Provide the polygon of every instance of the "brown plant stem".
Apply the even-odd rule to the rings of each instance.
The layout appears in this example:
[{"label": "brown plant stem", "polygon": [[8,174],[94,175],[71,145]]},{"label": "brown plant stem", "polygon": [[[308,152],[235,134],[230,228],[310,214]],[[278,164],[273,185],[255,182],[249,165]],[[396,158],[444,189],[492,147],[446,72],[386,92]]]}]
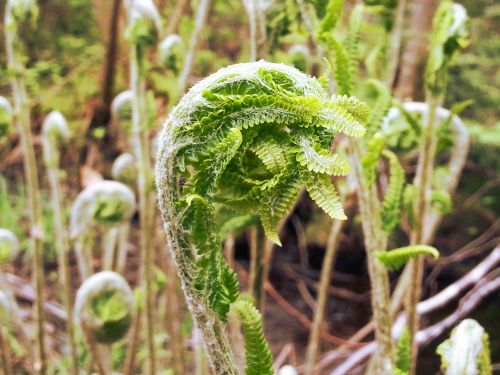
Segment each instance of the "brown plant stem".
[{"label": "brown plant stem", "polygon": [[338,246],[338,238],[346,221],[340,221],[338,220],[332,225],[328,239],[325,256],[323,262],[321,273],[316,306],[307,349],[306,359],[305,374],[310,375],[314,374],[314,369],[319,346],[320,334],[324,318],[325,309],[327,304],[328,291],[331,275],[337,252]]}]

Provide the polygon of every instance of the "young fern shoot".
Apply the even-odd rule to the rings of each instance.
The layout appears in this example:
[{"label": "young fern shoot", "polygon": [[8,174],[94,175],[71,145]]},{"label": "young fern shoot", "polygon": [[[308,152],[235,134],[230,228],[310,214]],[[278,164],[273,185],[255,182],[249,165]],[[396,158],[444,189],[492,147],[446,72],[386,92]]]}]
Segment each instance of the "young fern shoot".
[{"label": "young fern shoot", "polygon": [[[92,231],[101,226],[107,232],[118,230],[121,236],[127,237],[129,222],[136,209],[135,196],[131,189],[119,182],[113,181],[101,181],[89,186],[77,196],[71,208],[70,223],[70,238],[77,240],[75,245],[81,279],[86,279],[93,274],[92,258]],[[106,240],[107,246],[104,250],[104,262],[106,269],[123,271],[126,253],[121,248],[119,254],[115,248],[116,244]]]},{"label": "young fern shoot", "polygon": [[168,117],[161,135],[156,172],[158,196],[169,247],[172,252],[184,293],[196,327],[201,331],[211,367],[216,374],[236,374],[225,324],[230,305],[237,300],[239,286],[235,272],[229,268],[223,257],[215,211],[221,205],[236,211],[255,212],[259,217],[267,236],[276,244],[280,244],[277,229],[278,223],[292,206],[300,189],[305,186],[314,201],[334,219],[346,219],[336,192],[330,180],[330,175],[344,176],[349,171],[349,165],[337,155],[329,153],[331,139],[339,132],[352,136],[362,136],[365,130],[362,124],[367,118],[368,110],[365,104],[352,97],[342,96],[329,97],[319,82],[294,68],[283,65],[260,61],[252,63],[237,64],[222,69],[195,85],[181,100]]},{"label": "young fern shoot", "polygon": [[24,170],[27,187],[26,191],[29,207],[30,235],[30,250],[33,255],[33,265],[35,297],[35,302],[34,306],[36,327],[36,358],[34,362],[34,369],[35,373],[45,374],[47,367],[45,352],[43,321],[44,321],[43,300],[43,285],[44,281],[42,240],[43,236],[41,206],[39,200],[39,186],[30,120],[30,109],[26,89],[24,68],[19,51],[19,33],[20,25],[28,21],[33,21],[37,18],[38,12],[36,0],[8,0],[6,4],[4,24],[5,41],[7,58],[7,63],[14,100],[14,116],[20,136],[24,165]]},{"label": "young fern shoot", "polygon": [[127,333],[132,323],[135,312],[135,301],[133,293],[130,287],[124,278],[117,273],[110,271],[103,271],[92,276],[85,280],[77,292],[75,306],[75,316],[82,329],[86,339],[96,359],[99,373],[103,375],[110,373],[112,369],[107,369],[98,351],[97,344],[102,344],[109,345],[123,338]]},{"label": "young fern shoot", "polygon": [[60,112],[52,111],[45,119],[42,126],[42,139],[44,162],[46,166],[51,193],[51,201],[53,216],[54,227],[57,234],[55,237],[55,244],[59,268],[59,281],[63,291],[63,300],[67,316],[68,317],[66,327],[69,342],[71,366],[71,375],[78,375],[78,356],[73,326],[72,297],[71,279],[69,265],[69,251],[67,231],[64,224],[63,205],[63,199],[60,187],[59,167],[60,157],[58,146],[69,139],[69,129],[65,119]]}]

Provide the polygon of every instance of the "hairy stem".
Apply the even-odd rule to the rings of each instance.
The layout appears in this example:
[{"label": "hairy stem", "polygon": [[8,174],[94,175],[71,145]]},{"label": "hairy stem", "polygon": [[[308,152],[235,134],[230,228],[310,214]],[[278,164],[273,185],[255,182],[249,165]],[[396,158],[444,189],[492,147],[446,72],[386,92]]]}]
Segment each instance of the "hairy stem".
[{"label": "hairy stem", "polygon": [[387,271],[381,263],[377,261],[374,255],[374,251],[385,251],[387,246],[387,235],[381,230],[380,213],[380,204],[374,187],[368,188],[365,183],[361,166],[360,156],[360,144],[357,142],[351,142],[351,152],[353,160],[353,168],[357,183],[357,191],[363,231],[365,247],[367,252],[367,258],[368,268],[372,289],[372,307],[375,324],[375,337],[378,344],[378,348],[371,365],[371,372],[379,374],[392,374],[394,349],[390,331],[392,319],[389,309],[390,301],[390,296],[388,275]]},{"label": "hairy stem", "polygon": [[[59,269],[59,282],[62,288],[63,294],[63,301],[67,316],[66,328],[69,342],[70,355],[71,375],[78,375],[78,354],[73,325],[73,308],[70,267],[69,258],[69,250],[67,232],[63,223],[62,204],[62,197],[59,178],[59,171],[57,167],[48,166],[47,172],[51,193],[51,202],[53,213],[54,230],[57,234],[54,239],[58,259]],[[59,159],[56,165],[59,165]]]},{"label": "hairy stem", "polygon": [[[420,143],[418,164],[414,182],[417,193],[414,204],[415,218],[415,225],[411,232],[410,239],[410,244],[424,244],[425,225],[424,225],[427,214],[430,211],[432,175],[436,153],[437,139],[435,135],[437,123],[436,118],[436,112],[442,101],[443,97],[428,93],[428,110],[424,120],[425,126]],[[421,297],[422,280],[423,276],[424,260],[421,255],[410,261],[409,266],[411,280],[406,295],[406,309],[410,338],[412,345],[412,359],[411,374],[415,374],[418,351],[414,337],[419,327],[419,318],[416,309],[417,304]]]},{"label": "hairy stem", "polygon": [[34,148],[30,122],[30,110],[23,73],[24,67],[15,50],[15,44],[19,42],[16,35],[17,31],[17,26],[11,15],[6,10],[4,29],[8,68],[11,72],[11,84],[14,103],[15,120],[20,135],[24,166],[24,170],[27,187],[27,198],[29,207],[30,235],[29,245],[33,258],[34,287],[35,291],[36,351],[36,359],[34,363],[34,369],[36,373],[45,374],[47,367],[45,352],[43,325],[44,320],[43,301],[43,288],[44,280],[42,238],[43,238],[41,206],[39,200],[39,186]]},{"label": "hairy stem", "polygon": [[[189,243],[188,234],[183,232],[177,220],[175,203],[179,194],[179,186],[174,168],[175,152],[175,146],[165,148],[172,150],[164,164],[165,168],[157,185],[162,187],[159,192],[159,201],[166,234],[167,245],[171,252],[186,300],[188,307],[191,312],[195,326],[201,333],[210,365],[214,373],[220,375],[236,375],[237,372],[232,360],[231,349],[225,325],[211,309],[207,308],[204,300],[193,284],[194,273],[192,269],[193,265],[193,260],[191,256],[191,250],[185,247]],[[172,142],[172,137],[168,134],[164,137],[163,142]]]},{"label": "hairy stem", "polygon": [[305,370],[305,375],[313,375],[316,362],[319,345],[321,330],[323,323],[325,310],[327,305],[328,291],[330,284],[331,275],[335,261],[338,247],[338,239],[343,227],[344,227],[345,221],[336,220],[332,225],[328,239],[325,255],[321,271],[320,281],[316,303],[316,308],[314,312],[314,316],[308,343]]},{"label": "hairy stem", "polygon": [[131,52],[132,56],[130,79],[131,89],[133,93],[132,108],[133,113],[132,118],[133,144],[135,157],[138,162],[137,184],[139,199],[140,225],[140,231],[142,258],[142,279],[145,289],[145,307],[146,345],[148,353],[148,373],[152,375],[156,373],[154,338],[155,328],[153,307],[154,303],[153,294],[153,266],[152,239],[154,194],[152,188],[152,183],[149,141],[148,118],[146,104],[145,68],[144,49],[138,45],[134,45]]}]

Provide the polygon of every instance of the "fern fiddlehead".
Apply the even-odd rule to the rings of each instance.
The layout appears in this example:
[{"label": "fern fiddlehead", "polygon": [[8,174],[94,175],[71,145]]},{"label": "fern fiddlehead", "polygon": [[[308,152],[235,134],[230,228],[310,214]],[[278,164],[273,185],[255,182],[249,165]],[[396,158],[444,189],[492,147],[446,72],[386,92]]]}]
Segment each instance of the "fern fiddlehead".
[{"label": "fern fiddlehead", "polygon": [[[173,254],[186,298],[196,324],[202,333],[212,369],[218,374],[235,374],[224,325],[230,304],[237,300],[238,292],[238,280],[223,258],[214,214],[216,205],[223,205],[235,211],[255,212],[261,220],[267,236],[279,245],[279,239],[276,229],[280,220],[291,207],[300,188],[305,185],[313,199],[335,219],[346,219],[328,174],[334,168],[340,176],[348,172],[347,164],[328,153],[331,140],[339,131],[355,137],[365,133],[362,124],[367,118],[367,106],[354,98],[328,96],[318,81],[291,67],[260,61],[253,63],[238,64],[224,68],[194,86],[173,110],[166,122],[160,140],[157,167],[157,185],[161,210],[169,246]],[[318,168],[317,160],[329,160],[329,168]]]}]

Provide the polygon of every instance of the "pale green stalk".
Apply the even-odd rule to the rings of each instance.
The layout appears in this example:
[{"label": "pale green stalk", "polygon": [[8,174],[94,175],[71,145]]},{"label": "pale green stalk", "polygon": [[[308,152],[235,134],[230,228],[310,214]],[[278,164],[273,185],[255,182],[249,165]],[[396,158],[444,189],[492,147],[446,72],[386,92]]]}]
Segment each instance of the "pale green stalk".
[{"label": "pale green stalk", "polygon": [[154,318],[154,302],[153,257],[152,240],[153,232],[154,200],[153,181],[151,173],[152,168],[150,157],[148,121],[146,102],[145,63],[144,48],[139,45],[133,45],[131,51],[131,62],[130,83],[133,94],[132,105],[132,127],[134,152],[138,165],[137,183],[140,218],[140,229],[142,260],[142,276],[145,289],[145,302],[146,344],[148,352],[148,373],[152,375],[156,374],[156,366],[154,340],[155,327]]},{"label": "pale green stalk", "polygon": [[24,67],[16,51],[16,44],[21,43],[17,37],[18,25],[12,13],[13,6],[9,0],[6,7],[4,28],[7,59],[7,63],[11,76],[11,84],[14,101],[14,117],[20,136],[24,165],[24,170],[27,187],[26,191],[29,209],[30,237],[29,245],[33,258],[33,275],[35,294],[35,316],[36,330],[35,337],[36,349],[36,359],[34,363],[34,372],[42,374],[46,374],[47,364],[45,350],[43,324],[44,320],[43,301],[43,288],[44,280],[42,240],[43,236],[41,207],[39,200],[39,188],[33,138],[31,133],[30,116],[30,110],[24,77]]},{"label": "pale green stalk", "polygon": [[[437,130],[436,111],[441,105],[443,100],[443,96],[428,93],[428,105],[429,109],[424,120],[425,125],[420,143],[418,164],[414,182],[417,194],[415,198],[414,206],[415,210],[415,225],[410,234],[410,245],[424,243],[425,225],[425,220],[430,210],[430,206],[432,190],[432,174],[436,155],[437,141],[435,134]],[[411,374],[415,373],[415,366],[418,354],[418,347],[414,339],[414,335],[418,332],[419,324],[419,317],[416,310],[416,306],[421,297],[424,262],[424,256],[418,256],[410,261],[409,266],[411,279],[407,290],[406,301],[406,309],[409,334],[412,345],[412,361]]]},{"label": "pale green stalk", "polygon": [[[60,187],[59,172],[58,168],[60,159],[56,144],[45,146],[50,149],[44,151],[51,154],[46,157],[46,163],[48,179],[51,192],[51,202],[53,214],[53,220],[55,236],[54,243],[57,254],[59,269],[59,282],[62,288],[64,305],[67,316],[66,329],[68,337],[70,351],[71,375],[78,375],[78,354],[73,326],[73,318],[71,276],[69,265],[69,250],[67,232],[64,224],[63,215],[63,210],[62,195]],[[45,136],[49,138],[50,134]]]},{"label": "pale green stalk", "polygon": [[184,63],[184,65],[179,77],[178,88],[179,94],[181,95],[187,90],[188,86],[188,81],[192,70],[194,65],[194,61],[196,52],[198,48],[201,37],[201,33],[207,18],[210,5],[210,0],[200,0],[196,17],[195,27],[191,35],[189,46]]}]

